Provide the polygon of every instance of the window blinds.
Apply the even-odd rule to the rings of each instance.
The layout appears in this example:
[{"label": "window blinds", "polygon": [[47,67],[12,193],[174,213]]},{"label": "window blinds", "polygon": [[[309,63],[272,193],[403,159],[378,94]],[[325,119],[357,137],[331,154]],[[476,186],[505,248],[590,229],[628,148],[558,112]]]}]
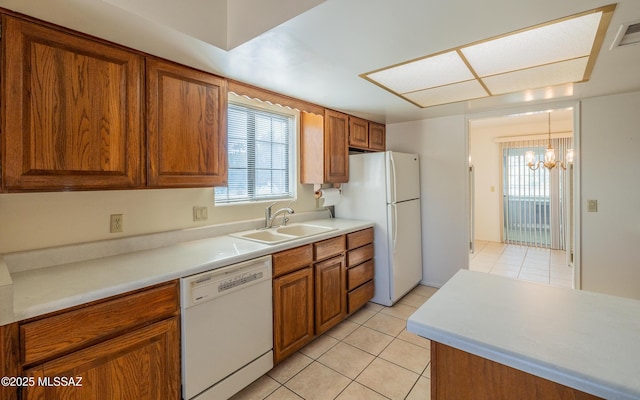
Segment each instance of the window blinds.
[{"label": "window blinds", "polygon": [[240,104],[229,103],[228,110],[228,186],[216,188],[215,193],[215,203],[223,203],[242,202],[275,199],[285,199],[293,197],[292,186],[292,179],[290,171],[291,141],[294,119],[291,115],[281,114]]},{"label": "window blinds", "polygon": [[[566,184],[562,169],[558,166],[551,170],[541,167],[534,171],[527,166],[525,159],[525,152],[534,150],[537,160],[543,159],[545,149],[548,145],[548,140],[527,140],[502,143],[503,183],[503,237],[507,243],[565,250],[565,230],[568,223],[565,190]],[[572,138],[552,139],[551,145],[556,149],[557,159],[563,160],[567,149],[571,147]]]}]

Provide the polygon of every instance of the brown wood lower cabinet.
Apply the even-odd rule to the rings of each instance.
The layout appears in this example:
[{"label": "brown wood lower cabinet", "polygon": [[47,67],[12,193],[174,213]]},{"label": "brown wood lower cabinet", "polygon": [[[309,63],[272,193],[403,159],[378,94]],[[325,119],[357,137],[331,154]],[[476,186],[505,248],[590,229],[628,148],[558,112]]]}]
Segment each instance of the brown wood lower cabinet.
[{"label": "brown wood lower cabinet", "polygon": [[102,300],[2,327],[0,338],[5,345],[10,344],[17,347],[12,351],[5,351],[14,358],[14,367],[3,365],[3,370],[18,376],[33,378],[27,386],[8,392],[0,392],[2,399],[51,400],[63,399],[68,400],[80,399],[107,400],[113,399],[134,400],[180,399],[180,345],[179,286],[177,280],[168,283]]},{"label": "brown wood lower cabinet", "polygon": [[464,399],[475,400],[509,400],[513,399],[524,400],[595,400],[600,398],[560,384],[527,373],[440,343],[431,341],[431,399],[436,400]]},{"label": "brown wood lower cabinet", "polygon": [[180,380],[179,331],[179,317],[173,317],[140,329],[24,371],[24,376],[35,377],[35,386],[26,388],[22,391],[22,398],[26,400],[57,400],[61,399],[70,400],[90,399],[95,400],[128,399],[134,400],[179,399]]},{"label": "brown wood lower cabinet", "polygon": [[278,363],[312,341],[314,337],[328,330],[342,321],[349,314],[366,304],[373,296],[372,227],[365,232],[351,236],[352,244],[356,243],[366,248],[364,257],[360,258],[359,253],[352,254],[353,259],[361,260],[365,265],[360,269],[354,269],[352,277],[358,281],[357,288],[348,294],[347,273],[347,243],[351,234],[336,237],[273,254],[274,363]]},{"label": "brown wood lower cabinet", "polygon": [[316,334],[323,333],[344,319],[347,312],[345,290],[346,271],[344,259],[344,255],[340,255],[316,264],[315,265],[315,313],[316,311],[315,319],[316,323],[315,330]]},{"label": "brown wood lower cabinet", "polygon": [[312,340],[314,335],[313,269],[309,266],[297,271],[284,275],[273,280],[274,321],[274,364],[289,356]]},{"label": "brown wood lower cabinet", "polygon": [[347,235],[347,296],[347,307],[348,314],[353,313],[366,304],[374,295],[374,249],[373,245],[374,235],[373,228],[368,228]]}]

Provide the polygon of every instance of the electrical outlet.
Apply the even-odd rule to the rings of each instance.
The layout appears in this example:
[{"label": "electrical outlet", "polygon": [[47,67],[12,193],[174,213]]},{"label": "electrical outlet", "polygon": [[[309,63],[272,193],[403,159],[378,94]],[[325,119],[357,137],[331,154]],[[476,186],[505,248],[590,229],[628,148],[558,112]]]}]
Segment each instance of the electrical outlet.
[{"label": "electrical outlet", "polygon": [[587,200],[587,212],[597,212],[598,210],[598,201],[596,200]]},{"label": "electrical outlet", "polygon": [[113,233],[123,232],[123,214],[112,214],[110,217],[110,232]]},{"label": "electrical outlet", "polygon": [[194,206],[193,209],[193,221],[204,221],[208,219],[208,207],[206,206],[198,207],[200,206]]}]

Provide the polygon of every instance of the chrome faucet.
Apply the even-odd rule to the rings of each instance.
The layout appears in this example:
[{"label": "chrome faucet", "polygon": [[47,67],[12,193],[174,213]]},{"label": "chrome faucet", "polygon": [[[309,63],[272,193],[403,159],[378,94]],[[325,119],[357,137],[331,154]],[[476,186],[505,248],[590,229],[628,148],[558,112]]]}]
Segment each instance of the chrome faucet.
[{"label": "chrome faucet", "polygon": [[285,214],[293,214],[294,210],[290,207],[286,207],[279,209],[274,213],[272,215],[272,207],[277,203],[273,203],[265,208],[265,221],[264,228],[267,229],[273,227],[273,224],[278,215],[283,214],[283,220],[282,225],[286,225],[289,219]]}]

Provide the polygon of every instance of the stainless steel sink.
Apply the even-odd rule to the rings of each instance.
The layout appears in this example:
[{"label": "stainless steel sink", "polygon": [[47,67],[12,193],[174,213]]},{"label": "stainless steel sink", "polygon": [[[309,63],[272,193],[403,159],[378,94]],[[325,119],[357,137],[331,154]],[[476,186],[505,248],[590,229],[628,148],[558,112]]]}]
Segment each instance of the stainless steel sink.
[{"label": "stainless steel sink", "polygon": [[291,225],[268,229],[247,231],[231,234],[231,236],[249,240],[266,244],[277,244],[301,238],[315,235],[336,230],[338,229],[317,225],[298,223]]}]

